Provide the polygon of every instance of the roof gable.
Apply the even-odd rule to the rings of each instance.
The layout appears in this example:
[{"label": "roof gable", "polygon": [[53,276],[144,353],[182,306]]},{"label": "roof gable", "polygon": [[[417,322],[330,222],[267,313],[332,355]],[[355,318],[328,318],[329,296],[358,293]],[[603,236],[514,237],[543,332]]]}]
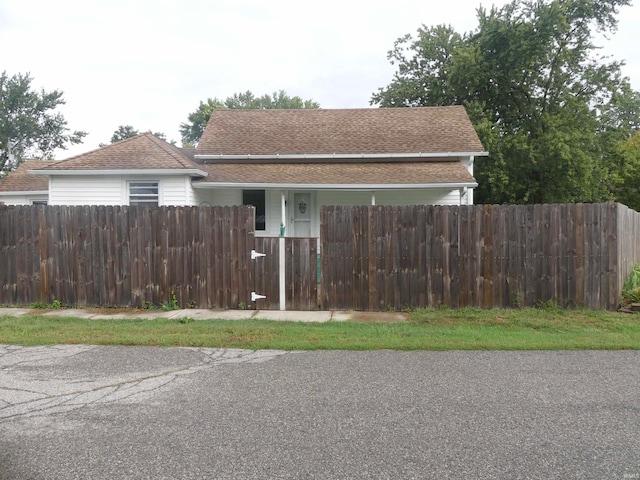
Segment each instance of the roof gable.
[{"label": "roof gable", "polygon": [[199,167],[177,147],[149,133],[144,133],[74,157],[61,161],[42,169],[42,171],[89,170],[129,170],[151,169],[174,170],[188,169],[192,170]]},{"label": "roof gable", "polygon": [[436,107],[344,109],[256,110],[234,110],[214,109],[196,151],[197,155],[330,155],[428,153],[481,153],[484,149],[463,107],[459,106]]}]

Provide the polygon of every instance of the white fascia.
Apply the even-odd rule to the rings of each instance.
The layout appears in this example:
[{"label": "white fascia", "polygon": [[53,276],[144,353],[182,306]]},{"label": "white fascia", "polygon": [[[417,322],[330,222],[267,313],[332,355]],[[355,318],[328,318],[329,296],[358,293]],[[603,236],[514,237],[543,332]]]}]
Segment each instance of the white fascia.
[{"label": "white fascia", "polygon": [[157,176],[184,175],[206,177],[209,175],[205,172],[198,169],[116,169],[114,170],[32,170],[28,171],[30,174],[51,176],[58,175],[64,175],[85,176],[94,175],[136,175]]},{"label": "white fascia", "polygon": [[447,158],[473,156],[488,156],[488,152],[419,152],[415,153],[403,153],[359,154],[341,154],[337,153],[329,154],[271,154],[253,155],[249,154],[235,155],[213,154],[196,154],[195,158],[201,160],[319,160],[342,159],[367,159],[408,158]]},{"label": "white fascia", "polygon": [[230,188],[253,189],[273,189],[296,190],[345,190],[356,191],[418,189],[449,189],[476,188],[479,184],[475,182],[453,183],[408,184],[312,184],[290,183],[243,183],[221,182],[198,182],[192,184],[193,188]]}]

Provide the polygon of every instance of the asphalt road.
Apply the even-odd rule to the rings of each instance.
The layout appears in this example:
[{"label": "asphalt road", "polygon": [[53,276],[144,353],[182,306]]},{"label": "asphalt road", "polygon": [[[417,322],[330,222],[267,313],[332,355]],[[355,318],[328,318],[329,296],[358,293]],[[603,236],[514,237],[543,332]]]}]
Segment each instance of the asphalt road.
[{"label": "asphalt road", "polygon": [[26,348],[0,345],[0,479],[346,479],[501,478],[516,479],[640,479],[640,351],[606,352],[295,352],[168,348],[62,346]]}]

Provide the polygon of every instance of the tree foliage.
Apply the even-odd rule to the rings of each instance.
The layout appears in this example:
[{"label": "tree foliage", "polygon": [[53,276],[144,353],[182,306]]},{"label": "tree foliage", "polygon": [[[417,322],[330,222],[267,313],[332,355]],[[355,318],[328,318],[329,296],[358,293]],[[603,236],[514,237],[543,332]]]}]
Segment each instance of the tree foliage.
[{"label": "tree foliage", "polygon": [[476,159],[475,173],[480,185],[476,197],[480,202],[537,203],[585,201],[599,201],[609,198],[612,192],[610,178],[617,165],[613,161],[618,143],[629,137],[640,122],[640,104],[638,93],[632,90],[620,70],[622,64],[599,55],[593,39],[596,32],[605,33],[616,31],[618,7],[629,5],[630,0],[515,0],[503,7],[477,10],[478,27],[473,31],[462,35],[445,26],[421,27],[415,39],[409,35],[399,38],[388,58],[398,67],[391,84],[372,95],[372,103],[385,107],[404,106],[464,104],[490,156]]},{"label": "tree foliage", "polygon": [[[115,143],[130,138],[134,137],[140,134],[140,131],[136,129],[130,125],[120,125],[114,132],[111,138],[110,143]],[[153,132],[153,135],[161,139],[166,141],[166,135],[160,132]],[[99,147],[104,147],[109,144],[101,143],[100,142]],[[173,140],[169,143],[176,144]]]},{"label": "tree foliage", "polygon": [[620,168],[617,169],[612,176],[612,186],[617,200],[634,209],[640,212],[640,132],[637,132],[634,136],[619,144],[617,152],[620,160]]},{"label": "tree foliage", "polygon": [[188,121],[180,124],[180,132],[182,137],[183,145],[196,145],[202,135],[213,110],[218,108],[237,109],[318,109],[320,104],[312,100],[304,100],[299,96],[290,97],[283,89],[278,92],[275,92],[271,95],[266,94],[258,98],[250,91],[242,93],[236,93],[223,101],[217,98],[208,98],[206,102],[201,101],[197,109],[188,116]]},{"label": "tree foliage", "polygon": [[79,131],[70,132],[65,119],[60,113],[55,111],[58,106],[64,104],[63,93],[57,90],[47,92],[43,89],[37,92],[31,87],[32,79],[28,73],[9,76],[3,71],[0,77],[0,176],[19,165],[26,157],[43,158],[51,156],[57,148],[66,148],[68,144],[80,144],[87,132]]},{"label": "tree foliage", "polygon": [[139,135],[140,132],[130,125],[120,125],[114,132],[111,138],[111,143],[114,143]]}]

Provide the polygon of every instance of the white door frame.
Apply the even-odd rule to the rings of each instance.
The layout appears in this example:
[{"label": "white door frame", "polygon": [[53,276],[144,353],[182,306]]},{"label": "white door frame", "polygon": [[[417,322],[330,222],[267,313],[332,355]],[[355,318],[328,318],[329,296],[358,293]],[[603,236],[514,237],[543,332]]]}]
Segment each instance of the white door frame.
[{"label": "white door frame", "polygon": [[311,190],[289,190],[288,209],[288,222],[291,227],[290,235],[286,236],[300,236],[299,232],[296,231],[296,221],[295,221],[297,205],[295,203],[295,194],[309,194],[309,203],[308,207],[309,211],[309,236],[314,236],[314,232],[316,228],[316,198],[315,191]]}]

